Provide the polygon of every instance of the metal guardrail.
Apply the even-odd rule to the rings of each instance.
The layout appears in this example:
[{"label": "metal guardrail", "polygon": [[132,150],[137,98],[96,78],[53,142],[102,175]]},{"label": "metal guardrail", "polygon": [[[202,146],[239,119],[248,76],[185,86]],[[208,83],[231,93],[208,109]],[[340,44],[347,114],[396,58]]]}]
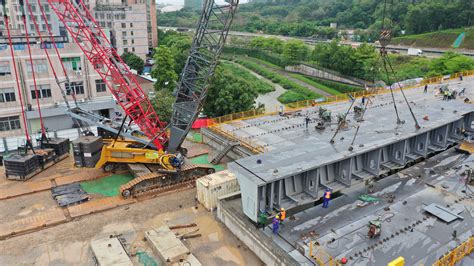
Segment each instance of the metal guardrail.
[{"label": "metal guardrail", "polygon": [[309,248],[309,256],[314,259],[316,263],[320,266],[341,266],[341,264],[335,259],[331,256],[319,246],[314,247],[313,241],[310,241]]},{"label": "metal guardrail", "polygon": [[472,235],[470,238],[443,256],[432,265],[435,266],[455,266],[456,263],[461,261],[465,256],[467,256],[474,251],[474,238]]},{"label": "metal guardrail", "polygon": [[[307,107],[314,106],[343,101],[348,100],[350,95],[355,98],[366,96],[370,96],[390,93],[390,89],[380,88],[375,88],[368,91],[362,91],[344,94],[330,96],[326,97],[324,101],[315,103],[315,100],[307,100],[291,103],[285,105],[286,109],[295,110]],[[426,84],[438,83],[446,79],[443,77],[434,77],[427,79],[423,80],[420,84],[413,86],[409,86],[401,89],[405,90],[417,88]],[[465,77],[474,75],[474,70],[470,70],[457,73],[451,74],[449,79],[446,80],[460,78],[461,74]],[[400,91],[400,88],[392,90],[395,91]]]},{"label": "metal guardrail", "polygon": [[222,129],[217,125],[212,125],[214,126],[209,126],[208,128],[217,133],[233,141],[239,142],[240,145],[243,146],[248,149],[255,154],[257,154],[264,153],[266,150],[263,146],[255,143],[247,139],[237,136],[233,133]]}]

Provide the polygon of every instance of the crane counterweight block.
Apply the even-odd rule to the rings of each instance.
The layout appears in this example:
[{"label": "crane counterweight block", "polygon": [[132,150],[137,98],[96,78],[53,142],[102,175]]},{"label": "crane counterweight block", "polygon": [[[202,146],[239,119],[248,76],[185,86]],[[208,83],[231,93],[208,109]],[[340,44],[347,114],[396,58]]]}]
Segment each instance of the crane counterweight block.
[{"label": "crane counterweight block", "polygon": [[50,6],[69,33],[72,38],[85,55],[96,71],[100,76],[118,103],[122,108],[126,114],[154,144],[158,150],[163,150],[168,141],[168,137],[163,129],[165,125],[159,118],[154,109],[151,103],[127,66],[122,60],[113,47],[106,36],[97,23],[84,4],[82,0],[68,1],[70,0],[47,0]]}]

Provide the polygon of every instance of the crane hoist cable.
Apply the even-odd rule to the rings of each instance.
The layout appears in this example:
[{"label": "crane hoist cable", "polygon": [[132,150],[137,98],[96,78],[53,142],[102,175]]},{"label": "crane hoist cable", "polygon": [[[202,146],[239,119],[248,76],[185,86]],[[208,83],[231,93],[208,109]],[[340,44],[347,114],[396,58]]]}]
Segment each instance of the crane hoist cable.
[{"label": "crane hoist cable", "polygon": [[[416,129],[420,128],[418,121],[415,116],[413,112],[412,108],[405,94],[396,74],[393,68],[389,57],[386,48],[386,46],[390,43],[392,34],[391,29],[391,19],[390,22],[390,26],[385,28],[385,23],[387,12],[387,6],[389,0],[385,0],[384,3],[382,19],[382,26],[380,35],[379,40],[381,46],[380,50],[380,54],[382,58],[385,72],[387,76],[388,80],[386,80],[390,83],[389,72],[391,72],[402,94],[410,112],[415,124]],[[391,92],[395,110],[397,117],[397,123],[401,123],[399,116],[393,92],[392,84],[388,84]],[[391,4],[390,10],[393,8],[393,0],[390,0]],[[390,71],[387,67],[387,63],[389,65]]]},{"label": "crane hoist cable", "polygon": [[41,131],[41,142],[45,141],[47,142],[48,140],[45,129],[39,100],[40,96],[38,89],[36,78],[35,67],[32,57],[31,47],[30,42],[28,29],[28,25],[26,22],[26,14],[24,4],[24,0],[19,0],[21,16],[25,29],[25,34],[28,52],[31,69],[34,88],[35,97],[40,121]]},{"label": "crane hoist cable", "polygon": [[[356,129],[356,131],[354,135],[348,150],[351,151],[353,150],[353,146],[355,142],[357,136],[360,128],[361,126],[361,124],[359,124]],[[365,104],[363,112],[361,116],[361,120],[362,122],[364,117],[367,109],[370,101],[371,101],[370,98],[367,98],[367,102]]]},{"label": "crane hoist cable", "polygon": [[19,75],[17,67],[16,62],[15,54],[13,44],[11,37],[9,18],[6,9],[6,0],[1,0],[2,5],[5,24],[7,31],[7,36],[10,48],[11,57],[15,75],[15,79],[20,103],[21,111],[21,115],[23,123],[26,139],[26,147],[31,149],[35,154],[28,128],[25,110],[23,103],[23,98],[21,88],[19,81]]},{"label": "crane hoist cable", "polygon": [[340,121],[338,122],[338,126],[335,133],[334,134],[330,141],[331,144],[334,144],[335,140],[335,138],[339,132],[342,128],[343,126],[346,121],[347,116],[352,108],[356,100],[355,98],[354,98],[349,94],[351,101],[351,103],[349,107],[343,117],[342,121]]}]

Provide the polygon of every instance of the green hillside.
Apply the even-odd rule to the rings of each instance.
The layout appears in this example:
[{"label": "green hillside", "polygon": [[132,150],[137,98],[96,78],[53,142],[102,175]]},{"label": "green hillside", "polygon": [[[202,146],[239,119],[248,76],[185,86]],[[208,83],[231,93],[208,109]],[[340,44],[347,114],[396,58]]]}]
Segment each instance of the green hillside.
[{"label": "green hillside", "polygon": [[394,38],[390,44],[422,47],[445,48],[451,48],[454,42],[459,35],[463,32],[466,34],[464,40],[459,48],[462,49],[474,49],[474,28],[468,28],[464,29],[453,29],[415,35],[409,35],[407,36]]}]

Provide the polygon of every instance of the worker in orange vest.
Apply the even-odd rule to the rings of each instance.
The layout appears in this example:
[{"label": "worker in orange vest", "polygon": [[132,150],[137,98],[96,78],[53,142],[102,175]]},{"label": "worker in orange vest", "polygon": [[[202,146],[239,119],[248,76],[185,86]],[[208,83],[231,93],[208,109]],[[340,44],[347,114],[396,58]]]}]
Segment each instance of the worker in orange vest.
[{"label": "worker in orange vest", "polygon": [[286,212],[284,208],[282,207],[280,210],[280,216],[279,214],[280,218],[280,224],[284,223],[283,222],[286,218]]},{"label": "worker in orange vest", "polygon": [[323,208],[328,208],[328,205],[331,198],[331,193],[330,189],[326,189],[323,196]]}]

